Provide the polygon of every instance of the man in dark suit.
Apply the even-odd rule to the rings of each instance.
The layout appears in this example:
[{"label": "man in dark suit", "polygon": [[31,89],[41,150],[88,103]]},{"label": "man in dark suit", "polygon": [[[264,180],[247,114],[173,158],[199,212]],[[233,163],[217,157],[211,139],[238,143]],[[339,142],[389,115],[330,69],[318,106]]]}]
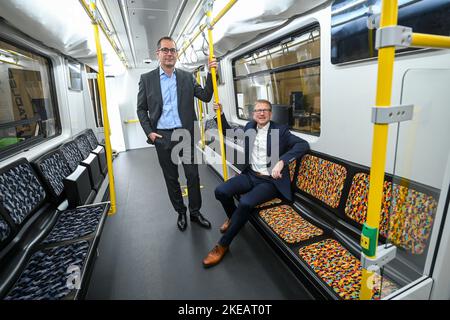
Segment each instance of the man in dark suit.
[{"label": "man in dark suit", "polygon": [[[137,113],[142,127],[148,139],[147,143],[155,145],[160,165],[162,169],[171,202],[178,215],[177,226],[183,232],[187,226],[186,213],[187,209],[183,201],[179,180],[178,165],[171,160],[171,154],[176,142],[170,140],[175,129],[185,129],[190,133],[191,143],[191,153],[188,157],[190,161],[183,161],[183,166],[187,181],[189,204],[190,220],[206,228],[210,228],[212,224],[200,213],[201,203],[201,197],[198,167],[194,162],[194,142],[192,138],[194,134],[194,122],[196,118],[194,107],[194,96],[206,102],[211,100],[213,93],[211,75],[208,76],[205,88],[200,86],[191,73],[182,70],[174,67],[178,58],[175,41],[169,37],[162,37],[157,44],[157,54],[160,64],[158,68],[142,75],[139,84],[139,91],[137,101]],[[216,67],[218,63],[214,60],[209,62],[209,67]],[[185,160],[186,155],[182,155]]]},{"label": "man in dark suit", "polygon": [[[241,173],[218,186],[215,191],[215,196],[221,203],[228,217],[219,230],[224,234],[217,244],[208,254],[202,262],[205,267],[213,266],[219,263],[228,250],[230,243],[247,221],[255,206],[270,200],[280,195],[287,199],[292,201],[292,193],[288,167],[289,162],[303,155],[309,148],[308,142],[290,133],[289,128],[285,125],[281,125],[270,121],[272,114],[272,104],[266,100],[256,100],[253,112],[253,121],[248,122],[244,129],[245,135],[251,137],[244,139],[245,164]],[[234,199],[235,195],[241,195],[238,206],[235,205]],[[230,127],[222,114],[223,127],[229,129]],[[274,159],[274,153],[280,156]],[[221,106],[215,105],[216,110]],[[254,132],[253,138],[249,133]],[[278,153],[275,152],[278,147]]]}]

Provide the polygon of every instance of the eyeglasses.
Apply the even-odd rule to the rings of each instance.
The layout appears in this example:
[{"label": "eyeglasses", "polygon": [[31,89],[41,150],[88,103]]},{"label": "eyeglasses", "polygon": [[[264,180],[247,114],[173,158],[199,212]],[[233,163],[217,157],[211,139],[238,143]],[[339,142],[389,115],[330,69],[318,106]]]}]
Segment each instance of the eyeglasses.
[{"label": "eyeglasses", "polygon": [[253,110],[253,113],[267,113],[271,111],[271,109],[260,109],[256,110]]},{"label": "eyeglasses", "polygon": [[174,54],[178,51],[177,50],[176,48],[169,48],[163,47],[158,50],[159,51],[160,51],[164,53],[164,54],[168,54],[169,52],[173,54]]}]

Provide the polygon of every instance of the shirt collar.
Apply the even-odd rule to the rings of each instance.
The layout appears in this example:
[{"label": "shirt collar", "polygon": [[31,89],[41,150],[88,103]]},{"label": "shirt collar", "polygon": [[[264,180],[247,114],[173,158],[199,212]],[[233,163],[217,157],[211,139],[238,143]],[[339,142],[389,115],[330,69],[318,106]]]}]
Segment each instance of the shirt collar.
[{"label": "shirt collar", "polygon": [[259,129],[257,125],[256,127],[259,132],[260,130],[263,131],[268,131],[268,130],[270,126],[270,120],[264,127],[260,128]]},{"label": "shirt collar", "polygon": [[[159,72],[160,76],[164,74],[165,75],[167,75],[164,70],[163,70],[161,66],[159,68]],[[176,69],[175,67],[173,74],[176,74]]]}]

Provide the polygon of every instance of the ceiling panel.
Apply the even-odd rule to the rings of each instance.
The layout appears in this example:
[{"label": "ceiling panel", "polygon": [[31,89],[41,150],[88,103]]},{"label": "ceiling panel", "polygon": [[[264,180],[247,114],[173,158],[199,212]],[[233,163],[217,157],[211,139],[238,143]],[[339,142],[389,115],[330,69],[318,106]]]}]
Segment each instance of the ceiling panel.
[{"label": "ceiling panel", "polygon": [[130,25],[132,32],[134,45],[136,53],[136,62],[138,67],[143,65],[143,60],[148,58],[155,59],[156,44],[158,40],[169,32],[169,17],[167,11],[157,11],[145,10],[129,9],[130,15]]},{"label": "ceiling panel", "polygon": [[130,25],[136,56],[136,67],[147,67],[149,66],[143,63],[144,59],[156,60],[156,44],[159,39],[169,33],[170,24],[173,19],[181,0],[171,0],[167,1],[151,0],[127,0],[127,12],[129,17]]},{"label": "ceiling panel", "polygon": [[130,9],[134,8],[143,9],[166,10],[168,9],[168,3],[171,1],[159,0],[127,0],[127,7]]}]

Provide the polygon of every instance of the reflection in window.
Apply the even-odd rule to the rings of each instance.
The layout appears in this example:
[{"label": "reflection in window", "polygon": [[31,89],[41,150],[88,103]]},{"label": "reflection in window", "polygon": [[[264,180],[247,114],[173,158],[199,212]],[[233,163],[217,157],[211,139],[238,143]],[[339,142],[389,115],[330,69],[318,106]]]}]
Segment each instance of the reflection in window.
[{"label": "reflection in window", "polygon": [[237,112],[239,118],[248,120],[252,119],[252,112],[254,101],[258,99],[267,99],[273,103],[273,114],[272,118],[275,122],[288,123],[292,130],[318,136],[320,132],[320,33],[319,26],[315,25],[296,34],[280,40],[273,44],[237,58],[233,62]]},{"label": "reflection in window", "polygon": [[[381,9],[381,0],[335,0],[332,5],[331,38],[331,63],[336,64],[376,57],[377,53],[375,46],[376,22],[378,22]],[[411,27],[414,32],[433,34],[448,36],[450,27],[450,0],[399,0],[399,7],[398,24],[404,26]],[[418,50],[413,48],[397,50],[397,52],[403,52]]]},{"label": "reflection in window", "polygon": [[69,89],[77,91],[81,91],[82,89],[81,64],[80,66],[80,64],[76,62],[68,61],[69,82]]},{"label": "reflection in window", "polygon": [[6,42],[0,41],[0,157],[21,149],[21,146],[29,145],[40,141],[44,138],[49,138],[59,134],[60,126],[50,86],[50,63],[48,59],[38,55],[19,48]]},{"label": "reflection in window", "polygon": [[90,67],[86,65],[86,70],[88,77],[88,85],[91,99],[91,103],[93,108],[94,114],[95,115],[96,127],[100,128],[103,127],[103,122],[101,105],[101,101],[99,92],[97,76],[98,74],[95,70]]}]

